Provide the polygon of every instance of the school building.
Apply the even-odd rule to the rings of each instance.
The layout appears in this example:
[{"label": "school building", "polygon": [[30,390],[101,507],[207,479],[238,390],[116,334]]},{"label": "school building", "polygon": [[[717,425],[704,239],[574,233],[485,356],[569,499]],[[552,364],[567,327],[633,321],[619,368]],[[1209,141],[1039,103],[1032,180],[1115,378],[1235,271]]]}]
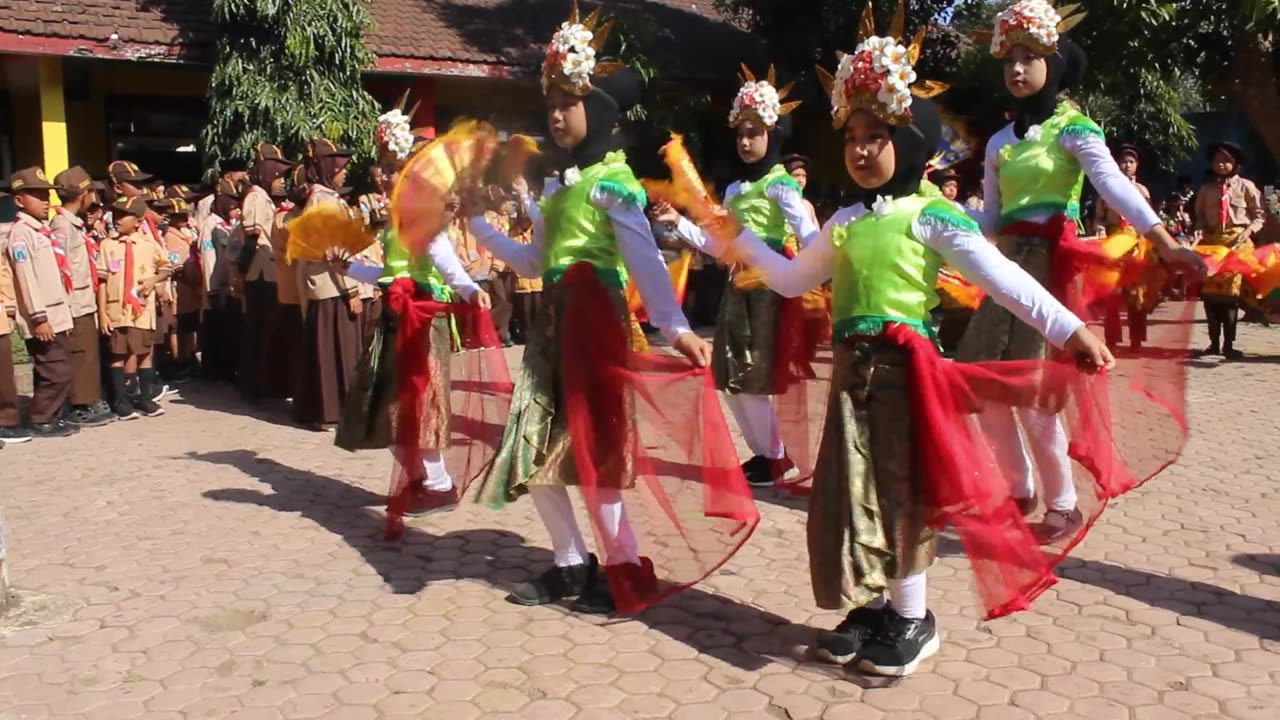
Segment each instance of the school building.
[{"label": "school building", "polygon": [[[50,176],[76,162],[97,175],[116,159],[129,159],[172,182],[195,182],[203,175],[197,141],[208,116],[207,85],[219,28],[211,16],[212,0],[0,0],[0,178],[18,168],[41,164]],[[406,88],[419,105],[414,126],[446,126],[454,117],[465,115],[490,119],[501,129],[524,132],[542,126],[538,71],[546,41],[568,14],[571,0],[370,0],[374,25],[365,40],[378,59],[366,74],[366,88],[388,109]],[[608,9],[648,36],[659,52],[683,54],[689,83],[730,75],[745,33],[713,12],[711,0],[611,0]],[[584,13],[595,3],[583,0]]]}]

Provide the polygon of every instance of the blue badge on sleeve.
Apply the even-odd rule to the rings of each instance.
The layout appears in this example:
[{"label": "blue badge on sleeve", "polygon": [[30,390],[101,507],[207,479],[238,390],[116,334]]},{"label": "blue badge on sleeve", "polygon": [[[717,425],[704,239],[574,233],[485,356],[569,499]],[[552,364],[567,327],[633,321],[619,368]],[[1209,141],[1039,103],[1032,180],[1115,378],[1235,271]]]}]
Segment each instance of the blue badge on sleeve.
[{"label": "blue badge on sleeve", "polygon": [[15,244],[10,248],[13,261],[16,263],[22,263],[28,261],[29,257],[28,249],[25,244]]}]

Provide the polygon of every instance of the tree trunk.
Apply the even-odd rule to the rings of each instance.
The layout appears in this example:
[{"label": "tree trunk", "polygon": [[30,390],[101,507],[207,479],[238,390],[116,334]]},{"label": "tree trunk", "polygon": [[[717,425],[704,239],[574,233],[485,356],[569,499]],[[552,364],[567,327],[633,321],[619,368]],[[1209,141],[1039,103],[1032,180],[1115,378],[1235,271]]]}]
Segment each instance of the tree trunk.
[{"label": "tree trunk", "polygon": [[1231,72],[1231,84],[1233,93],[1256,132],[1261,136],[1274,163],[1280,167],[1280,87],[1277,83],[1275,68],[1273,38],[1268,34],[1260,34],[1243,27],[1236,34]]}]

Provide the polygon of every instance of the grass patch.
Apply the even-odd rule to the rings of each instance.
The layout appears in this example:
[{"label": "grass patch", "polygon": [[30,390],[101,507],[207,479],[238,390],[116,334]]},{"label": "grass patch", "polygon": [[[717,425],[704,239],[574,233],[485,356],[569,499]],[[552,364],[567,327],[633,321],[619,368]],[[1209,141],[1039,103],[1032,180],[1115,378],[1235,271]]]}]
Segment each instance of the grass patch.
[{"label": "grass patch", "polygon": [[30,361],[25,344],[17,332],[10,334],[12,350],[12,358],[15,365],[29,363]]}]

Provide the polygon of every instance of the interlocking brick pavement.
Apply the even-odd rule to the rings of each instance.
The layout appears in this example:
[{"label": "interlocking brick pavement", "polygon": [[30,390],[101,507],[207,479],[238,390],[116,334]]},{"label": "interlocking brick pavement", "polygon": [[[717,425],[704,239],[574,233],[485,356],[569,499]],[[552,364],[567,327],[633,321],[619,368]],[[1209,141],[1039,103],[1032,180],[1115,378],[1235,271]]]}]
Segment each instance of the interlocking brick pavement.
[{"label": "interlocking brick pavement", "polygon": [[1249,327],[1241,346],[1263,356],[1242,364],[1194,363],[1189,391],[1193,437],[1180,464],[1113,506],[1062,570],[1063,580],[1027,613],[982,623],[963,558],[944,557],[931,572],[930,599],[944,637],[942,649],[918,674],[897,684],[874,683],[836,668],[797,661],[816,628],[831,627],[840,615],[816,610],[809,593],[800,505],[762,496],[763,524],[744,550],[710,581],[632,620],[583,618],[554,607],[522,609],[503,602],[504,588],[549,563],[548,539],[525,501],[500,514],[475,506],[417,523],[403,544],[383,544],[380,506],[390,462],[387,452],[347,454],[330,446],[331,437],[281,426],[282,408],[245,409],[195,386],[167,404],[169,415],[0,451],[0,499],[7,515],[13,576],[24,597],[0,646],[0,717],[4,720],[147,718],[165,719],[408,718],[562,720],[573,718],[838,718],[1172,720],[1191,718],[1275,719],[1280,716],[1280,499],[1276,492],[1280,332]]}]

